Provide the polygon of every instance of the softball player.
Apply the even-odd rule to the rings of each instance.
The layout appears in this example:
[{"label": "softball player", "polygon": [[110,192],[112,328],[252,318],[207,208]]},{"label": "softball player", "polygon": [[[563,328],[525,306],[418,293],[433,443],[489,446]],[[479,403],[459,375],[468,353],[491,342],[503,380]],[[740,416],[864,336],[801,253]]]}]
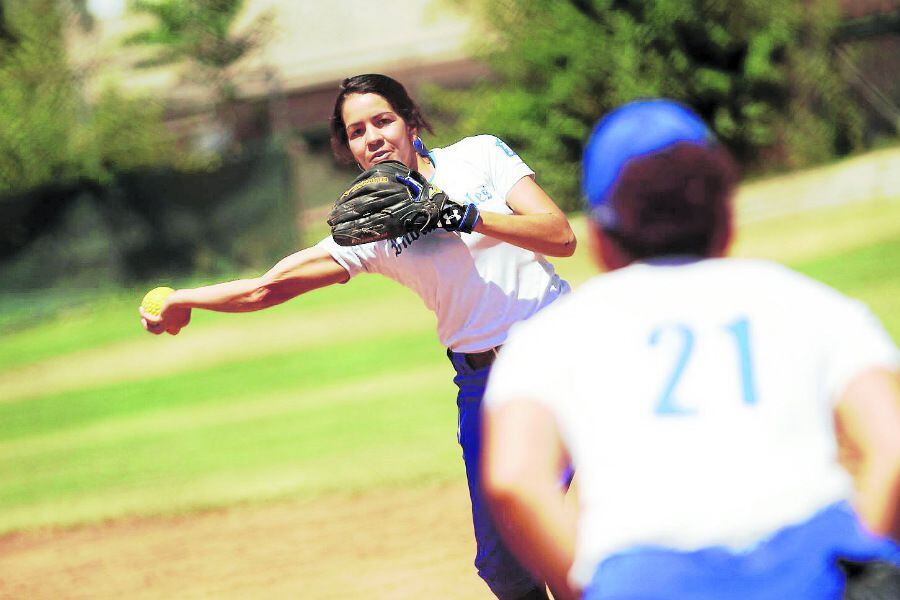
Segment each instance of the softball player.
[{"label": "softball player", "polygon": [[[584,184],[596,260],[611,270],[514,330],[494,368],[486,397],[484,475],[487,494],[513,549],[536,575],[553,583],[560,596],[596,599],[817,599],[841,597],[847,581],[837,561],[881,562],[885,598],[900,561],[900,548],[889,538],[900,536],[900,395],[897,348],[868,308],[826,286],[768,261],[722,258],[731,237],[730,199],[736,183],[735,168],[702,121],[685,107],[669,101],[653,100],[628,104],[600,120],[584,152]],[[578,515],[568,510],[555,483],[561,465],[571,458],[578,476]],[[835,420],[860,458],[857,486],[838,461]]]},{"label": "softball player", "polygon": [[459,437],[468,478],[477,548],[475,567],[497,597],[502,599],[546,598],[543,583],[536,582],[505,548],[483,501],[477,465],[480,451],[480,407],[488,372],[510,326],[534,314],[570,290],[543,255],[570,256],[575,250],[575,237],[565,216],[535,181],[533,171],[500,139],[486,135],[467,138],[445,148],[426,149],[418,133],[431,128],[401,84],[383,75],[362,75],[346,79],[341,86],[331,122],[332,145],[338,157],[356,162],[362,171],[384,160],[397,160],[418,171],[455,200],[478,211],[472,233],[455,233],[439,229],[357,246],[338,246],[330,236],[315,246],[285,258],[262,277],[173,292],[166,300],[159,319],[142,312],[144,326],[153,333],[176,332],[188,321],[191,308],[238,312],[263,309],[322,286],[345,282],[361,273],[380,273],[414,290],[437,316],[438,335],[456,371],[459,417]]}]

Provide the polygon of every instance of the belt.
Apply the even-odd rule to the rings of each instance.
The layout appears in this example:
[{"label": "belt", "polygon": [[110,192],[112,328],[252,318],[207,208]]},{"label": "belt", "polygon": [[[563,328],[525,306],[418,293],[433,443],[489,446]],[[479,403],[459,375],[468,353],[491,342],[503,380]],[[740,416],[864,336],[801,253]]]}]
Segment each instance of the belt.
[{"label": "belt", "polygon": [[[498,346],[482,352],[472,353],[461,353],[469,367],[476,371],[491,365],[494,361],[501,346]],[[448,349],[448,355],[450,355],[450,351]]]}]

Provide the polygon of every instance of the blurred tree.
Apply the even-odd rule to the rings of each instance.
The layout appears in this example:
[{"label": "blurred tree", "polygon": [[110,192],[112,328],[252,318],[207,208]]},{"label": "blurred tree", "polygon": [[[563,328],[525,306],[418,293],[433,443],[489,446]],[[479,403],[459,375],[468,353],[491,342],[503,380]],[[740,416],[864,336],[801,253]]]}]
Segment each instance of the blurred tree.
[{"label": "blurred tree", "polygon": [[81,75],[68,64],[63,35],[65,21],[78,6],[77,2],[67,5],[54,0],[8,0],[2,3],[5,35],[0,40],[0,152],[0,195],[47,184],[83,179],[106,182],[114,171],[145,165],[173,164],[179,154],[173,151],[174,140],[162,124],[162,108],[142,100],[124,98],[112,88],[107,89],[93,104],[84,98]]},{"label": "blurred tree", "polygon": [[4,15],[4,7],[2,2],[0,2],[0,41],[7,43],[16,43],[17,40],[10,30]]},{"label": "blurred tree", "polygon": [[836,70],[828,42],[838,20],[835,0],[817,0],[814,4],[792,0],[568,0],[454,0],[473,13],[483,29],[479,37],[484,43],[477,51],[492,66],[496,76],[468,91],[433,90],[426,96],[439,115],[456,123],[445,137],[482,130],[502,136],[540,173],[541,181],[570,210],[578,204],[579,161],[583,143],[596,119],[616,105],[641,97],[666,96],[690,105],[712,124],[718,135],[750,169],[803,165],[847,152],[859,144],[861,121]]},{"label": "blurred tree", "polygon": [[182,62],[188,62],[192,79],[209,88],[213,93],[217,111],[227,127],[233,130],[236,117],[231,109],[236,98],[236,90],[231,67],[260,45],[270,18],[268,12],[243,28],[240,33],[234,31],[235,21],[245,4],[244,0],[131,0],[130,6],[133,11],[153,16],[156,24],[127,38],[125,44],[148,46],[157,50],[153,57],[138,63],[139,67],[153,67]]}]

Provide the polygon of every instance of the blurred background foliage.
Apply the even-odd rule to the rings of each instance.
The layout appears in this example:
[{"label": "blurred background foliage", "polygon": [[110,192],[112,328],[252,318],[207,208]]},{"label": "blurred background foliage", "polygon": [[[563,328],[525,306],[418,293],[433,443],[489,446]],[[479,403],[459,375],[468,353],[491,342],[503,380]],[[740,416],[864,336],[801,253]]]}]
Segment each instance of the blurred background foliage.
[{"label": "blurred background foliage", "polygon": [[109,182],[114,172],[146,166],[172,165],[185,158],[174,152],[174,138],[163,125],[163,106],[141,99],[128,99],[111,86],[94,99],[86,98],[83,87],[84,74],[76,72],[69,64],[63,33],[64,21],[73,16],[66,5],[54,0],[15,0],[3,2],[3,30],[8,33],[0,41],[0,140],[0,195],[50,184],[58,184],[85,179],[98,182]]},{"label": "blurred background foliage", "polygon": [[177,63],[187,63],[188,75],[193,81],[207,87],[212,93],[214,110],[223,125],[225,135],[231,137],[238,123],[239,116],[234,108],[239,95],[233,79],[232,66],[262,45],[272,16],[266,13],[255,19],[253,23],[242,27],[240,33],[234,32],[234,24],[245,4],[244,0],[130,0],[129,5],[133,13],[149,15],[152,19],[152,25],[126,37],[123,43],[127,46],[142,46],[153,50],[149,57],[137,63],[136,68],[150,68]]},{"label": "blurred background foliage", "polygon": [[195,0],[188,2],[181,0],[131,0],[130,5],[134,12],[153,16],[153,25],[129,36],[123,41],[127,45],[143,45],[155,47],[158,51],[153,57],[138,65],[145,67],[175,63],[179,61],[189,61],[201,78],[215,87],[223,99],[235,99],[235,88],[228,78],[227,69],[262,43],[269,17],[257,18],[252,27],[244,27],[239,35],[231,29],[244,4],[244,0]]},{"label": "blurred background foliage", "polygon": [[[91,27],[83,2],[61,2],[57,0],[6,0],[2,2],[0,48],[0,216],[0,286],[6,293],[51,287],[111,287],[167,274],[178,277],[194,273],[219,274],[266,263],[294,249],[296,242],[285,154],[267,139],[239,151],[203,152],[194,150],[165,125],[166,107],[152,98],[125,96],[110,84],[91,98],[85,84],[90,73],[76,71],[66,54],[65,26]],[[227,68],[251,44],[220,35],[242,4],[232,0],[222,13],[201,2],[201,11],[191,2],[162,2],[173,10],[180,4],[186,17],[197,18],[196,27],[215,32],[212,44],[185,42],[186,35],[162,39],[152,30],[131,40],[157,44],[162,58],[197,58],[234,42],[226,57],[207,61],[206,72]],[[230,101],[225,74],[207,80],[214,91]]]},{"label": "blurred background foliage", "polygon": [[496,76],[469,90],[430,90],[428,100],[451,126],[444,130],[441,143],[475,132],[490,132],[506,140],[540,175],[542,184],[569,210],[578,208],[579,160],[583,143],[598,116],[620,104],[641,97],[666,96],[689,104],[711,123],[718,135],[750,173],[804,166],[840,156],[861,147],[863,120],[837,67],[831,44],[840,19],[835,1],[799,2],[795,0],[558,0],[455,0],[457,4],[478,16],[482,31],[475,50],[490,64]]}]

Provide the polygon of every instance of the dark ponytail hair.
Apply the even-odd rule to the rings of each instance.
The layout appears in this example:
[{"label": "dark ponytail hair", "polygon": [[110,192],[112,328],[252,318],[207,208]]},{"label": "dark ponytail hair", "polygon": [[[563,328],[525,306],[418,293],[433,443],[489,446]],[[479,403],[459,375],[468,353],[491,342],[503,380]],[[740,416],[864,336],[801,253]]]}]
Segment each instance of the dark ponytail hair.
[{"label": "dark ponytail hair", "polygon": [[347,164],[352,164],[354,159],[349,149],[347,132],[342,113],[344,101],[348,95],[372,93],[382,96],[391,106],[394,111],[411,127],[433,133],[432,127],[422,114],[418,106],[411,98],[402,84],[390,77],[379,74],[363,74],[346,78],[341,82],[330,122],[330,139],[333,152],[338,161]]}]

